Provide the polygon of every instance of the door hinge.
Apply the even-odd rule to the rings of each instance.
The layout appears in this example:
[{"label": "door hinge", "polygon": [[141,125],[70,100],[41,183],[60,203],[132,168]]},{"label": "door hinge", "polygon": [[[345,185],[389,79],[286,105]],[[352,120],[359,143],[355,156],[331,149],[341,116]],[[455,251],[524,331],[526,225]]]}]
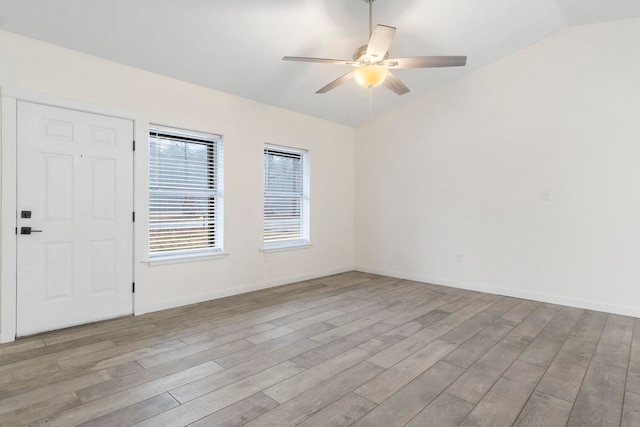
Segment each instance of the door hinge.
[{"label": "door hinge", "polygon": [[135,222],[135,212],[136,211],[132,212],[132,222]]},{"label": "door hinge", "polygon": [[18,229],[16,226],[15,231],[16,236],[18,233]]},{"label": "door hinge", "polygon": [[133,282],[132,285],[132,293],[135,293],[135,282]]},{"label": "door hinge", "polygon": [[137,141],[133,140],[132,145],[132,150],[135,151],[136,146],[136,142]]}]

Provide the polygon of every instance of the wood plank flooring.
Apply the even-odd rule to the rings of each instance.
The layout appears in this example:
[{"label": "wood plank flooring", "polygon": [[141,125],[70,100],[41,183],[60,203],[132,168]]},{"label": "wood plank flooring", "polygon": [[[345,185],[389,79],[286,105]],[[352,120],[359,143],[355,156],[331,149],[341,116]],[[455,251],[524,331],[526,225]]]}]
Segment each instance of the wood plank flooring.
[{"label": "wood plank flooring", "polygon": [[0,425],[95,426],[386,426],[640,426],[640,319],[432,285],[356,272],[351,272],[141,316],[118,319],[38,335],[0,346]]}]

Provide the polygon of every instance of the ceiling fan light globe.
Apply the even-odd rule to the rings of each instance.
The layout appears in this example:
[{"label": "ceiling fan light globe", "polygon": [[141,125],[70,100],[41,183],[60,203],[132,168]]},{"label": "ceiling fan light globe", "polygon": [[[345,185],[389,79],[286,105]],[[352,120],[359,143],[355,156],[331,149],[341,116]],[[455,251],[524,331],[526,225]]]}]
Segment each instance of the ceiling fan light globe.
[{"label": "ceiling fan light globe", "polygon": [[364,87],[375,87],[383,83],[389,71],[385,67],[378,65],[366,65],[358,68],[354,70],[353,74],[358,84]]}]

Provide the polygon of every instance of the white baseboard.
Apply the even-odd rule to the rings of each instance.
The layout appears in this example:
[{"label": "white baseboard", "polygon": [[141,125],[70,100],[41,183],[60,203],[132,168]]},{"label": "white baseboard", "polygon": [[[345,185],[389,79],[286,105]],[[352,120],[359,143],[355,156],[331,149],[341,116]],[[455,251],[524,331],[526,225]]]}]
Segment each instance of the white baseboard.
[{"label": "white baseboard", "polygon": [[263,282],[228,289],[218,290],[214,292],[163,302],[151,304],[145,306],[145,313],[163,310],[226,297],[270,288],[293,283],[346,272],[353,271],[353,265],[345,267],[327,270],[298,276],[294,276]]},{"label": "white baseboard", "polygon": [[610,304],[594,301],[548,294],[544,294],[523,290],[507,288],[482,283],[465,281],[457,281],[444,278],[432,277],[381,269],[359,266],[354,266],[356,271],[382,275],[397,278],[462,289],[470,290],[499,295],[531,300],[540,302],[556,304],[579,308],[635,317],[640,317],[640,308],[636,307]]}]

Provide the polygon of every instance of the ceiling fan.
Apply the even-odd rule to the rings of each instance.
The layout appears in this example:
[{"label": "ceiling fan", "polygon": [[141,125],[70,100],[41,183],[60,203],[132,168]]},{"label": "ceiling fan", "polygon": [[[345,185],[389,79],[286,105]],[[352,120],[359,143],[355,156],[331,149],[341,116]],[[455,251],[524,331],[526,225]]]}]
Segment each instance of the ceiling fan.
[{"label": "ceiling fan", "polygon": [[375,87],[383,83],[388,88],[397,94],[402,95],[411,91],[402,81],[388,70],[393,69],[422,68],[464,66],[466,62],[467,56],[423,56],[399,58],[388,58],[391,45],[396,31],[394,27],[379,24],[372,30],[372,5],[375,0],[364,0],[369,6],[369,43],[354,50],[353,60],[330,59],[322,58],[284,56],[282,60],[291,61],[310,62],[331,64],[348,65],[355,67],[355,69],[324,86],[315,93],[325,93],[354,78],[363,87]]}]

